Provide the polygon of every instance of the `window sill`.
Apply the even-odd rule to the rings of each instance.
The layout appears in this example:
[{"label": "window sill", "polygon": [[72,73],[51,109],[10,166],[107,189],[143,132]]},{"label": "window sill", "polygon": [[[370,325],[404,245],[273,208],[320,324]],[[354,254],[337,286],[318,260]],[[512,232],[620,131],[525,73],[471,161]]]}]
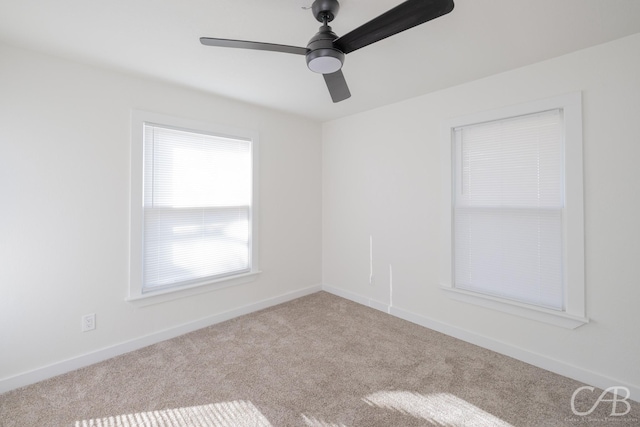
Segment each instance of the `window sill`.
[{"label": "window sill", "polygon": [[181,287],[164,289],[129,295],[125,300],[134,305],[140,307],[161,303],[204,293],[228,287],[252,282],[256,280],[261,271],[251,271],[251,272],[223,278],[217,280],[204,282]]},{"label": "window sill", "polygon": [[553,310],[490,296],[471,292],[453,288],[442,284],[440,288],[447,292],[448,296],[456,300],[477,305],[507,313],[569,329],[574,329],[590,322],[587,318]]}]

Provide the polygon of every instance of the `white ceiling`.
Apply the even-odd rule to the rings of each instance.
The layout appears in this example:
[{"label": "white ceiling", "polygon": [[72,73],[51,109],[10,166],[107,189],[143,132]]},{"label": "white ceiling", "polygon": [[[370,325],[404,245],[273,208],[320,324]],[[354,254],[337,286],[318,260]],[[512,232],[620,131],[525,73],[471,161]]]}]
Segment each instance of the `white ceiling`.
[{"label": "white ceiling", "polygon": [[[278,53],[202,46],[198,41],[201,36],[259,41],[305,47],[320,25],[309,11],[302,8],[309,0],[0,0],[0,41],[13,45],[46,52],[58,56],[164,80],[220,95],[324,121],[363,111],[536,62],[640,32],[640,0],[455,0],[456,8],[447,15],[347,55],[343,70],[353,97],[336,105],[332,103],[322,77],[308,70],[303,56]],[[335,34],[342,35],[400,3],[402,0],[342,0],[339,14],[331,24]]]}]

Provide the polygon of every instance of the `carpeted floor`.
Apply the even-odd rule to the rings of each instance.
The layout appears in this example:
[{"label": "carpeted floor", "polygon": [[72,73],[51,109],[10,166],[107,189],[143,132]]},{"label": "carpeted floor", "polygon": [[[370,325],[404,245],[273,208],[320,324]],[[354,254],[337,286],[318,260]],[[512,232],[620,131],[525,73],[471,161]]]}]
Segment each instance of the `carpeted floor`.
[{"label": "carpeted floor", "polygon": [[[640,426],[640,404],[630,401],[618,402],[617,414],[631,408],[625,415],[611,416],[612,402],[602,402],[588,415],[577,415],[572,411],[571,396],[583,384],[393,317],[321,291],[303,298],[219,324],[33,385],[0,395],[0,427],[75,426],[157,426],[161,427],[210,426],[310,426],[314,427],[391,426],[595,426],[599,425]],[[584,413],[591,409],[601,392],[597,390],[578,394],[574,410]]]}]

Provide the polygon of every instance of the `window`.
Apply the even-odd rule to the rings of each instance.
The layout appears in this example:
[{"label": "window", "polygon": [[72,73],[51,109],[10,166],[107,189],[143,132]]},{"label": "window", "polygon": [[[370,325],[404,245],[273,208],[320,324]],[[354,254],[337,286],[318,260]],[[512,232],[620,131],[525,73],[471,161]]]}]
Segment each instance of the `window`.
[{"label": "window", "polygon": [[256,209],[254,180],[257,136],[249,131],[221,129],[210,124],[193,122],[134,110],[132,117],[132,206],[131,273],[130,300],[198,288],[232,284],[257,272],[256,229],[255,225]]},{"label": "window", "polygon": [[453,120],[446,125],[443,152],[447,163],[445,181],[445,250],[448,255],[443,272],[443,287],[456,298],[572,328],[585,323],[584,303],[581,108],[580,93]]}]

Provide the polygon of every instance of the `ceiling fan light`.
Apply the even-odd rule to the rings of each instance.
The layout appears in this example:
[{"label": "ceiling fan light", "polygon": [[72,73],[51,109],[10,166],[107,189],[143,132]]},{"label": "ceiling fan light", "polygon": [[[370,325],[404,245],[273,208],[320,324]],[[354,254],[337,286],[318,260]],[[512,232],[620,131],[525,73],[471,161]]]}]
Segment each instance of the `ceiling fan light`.
[{"label": "ceiling fan light", "polygon": [[344,54],[338,50],[332,49],[319,49],[309,53],[307,56],[307,64],[309,69],[314,72],[322,74],[330,74],[339,71],[342,67],[344,59]]},{"label": "ceiling fan light", "polygon": [[308,64],[309,69],[314,72],[322,74],[330,74],[335,72],[341,69],[342,65],[339,59],[332,57],[326,56],[328,57],[319,57],[311,60]]}]

